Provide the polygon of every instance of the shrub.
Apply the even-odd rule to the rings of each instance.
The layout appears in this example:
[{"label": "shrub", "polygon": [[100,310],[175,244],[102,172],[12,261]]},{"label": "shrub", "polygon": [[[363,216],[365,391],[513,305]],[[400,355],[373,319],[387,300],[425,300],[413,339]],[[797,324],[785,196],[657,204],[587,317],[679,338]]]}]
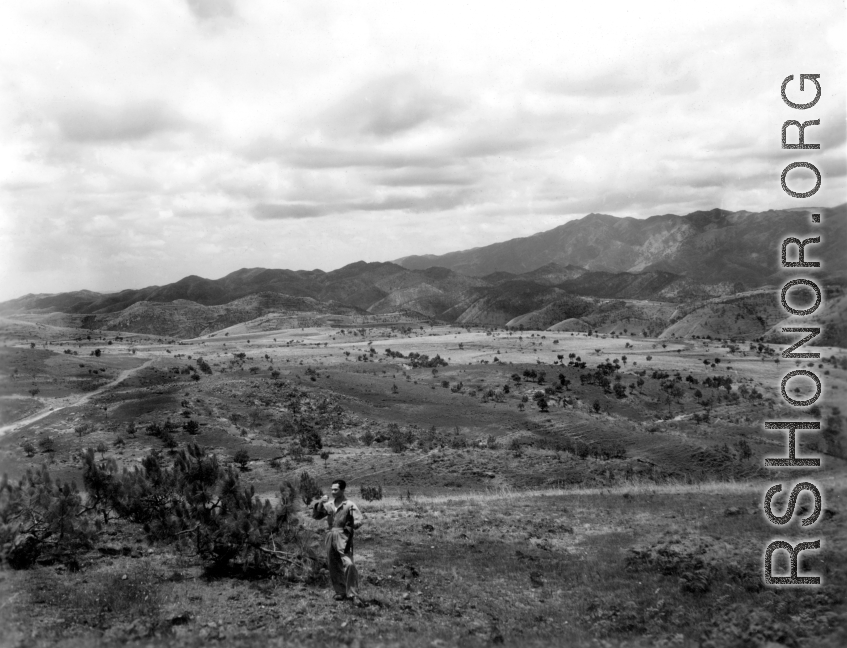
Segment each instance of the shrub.
[{"label": "shrub", "polygon": [[30,567],[41,556],[59,560],[71,558],[79,552],[90,548],[96,529],[75,484],[63,483],[52,479],[46,466],[37,471],[28,470],[16,485],[9,482],[5,474],[0,482],[0,555],[14,570]]},{"label": "shrub", "polygon": [[388,439],[388,444],[392,451],[399,453],[404,452],[407,448],[411,441],[411,435],[403,432],[397,423],[390,423],[387,431]]},{"label": "shrub", "polygon": [[150,538],[156,540],[173,540],[185,538],[196,553],[214,568],[235,568],[254,574],[274,573],[296,578],[310,578],[316,574],[320,564],[316,552],[316,539],[301,528],[295,514],[295,489],[289,482],[281,486],[278,504],[259,500],[252,486],[244,487],[240,484],[238,471],[232,466],[222,467],[214,454],[207,454],[195,443],[177,453],[171,467],[165,465],[160,454],[154,451],[144,458],[140,469],[118,473],[116,463],[110,459],[97,463],[90,448],[85,455],[84,482],[90,498],[89,508],[103,514],[106,522],[111,515],[142,525]]},{"label": "shrub", "polygon": [[322,438],[319,432],[316,430],[310,425],[302,425],[299,435],[299,441],[300,445],[305,451],[313,454],[316,453],[322,449]]},{"label": "shrub", "polygon": [[299,479],[299,493],[303,502],[307,505],[313,500],[323,496],[323,492],[318,485],[317,481],[305,470],[301,472]]},{"label": "shrub", "polygon": [[454,434],[449,441],[449,444],[452,449],[462,449],[467,447],[467,442],[465,438],[460,435],[457,428]]},{"label": "shrub", "polygon": [[46,436],[39,439],[38,446],[42,453],[51,453],[55,451],[55,443],[54,439],[48,436]]},{"label": "shrub", "polygon": [[360,497],[366,501],[371,501],[380,500],[383,498],[383,494],[381,485],[372,486],[362,485],[360,488]]},{"label": "shrub", "polygon": [[160,439],[163,443],[164,447],[171,449],[178,447],[178,443],[169,429],[163,429],[159,436]]},{"label": "shrub", "polygon": [[250,461],[250,457],[249,452],[245,449],[240,449],[234,454],[233,459],[233,463],[237,464],[242,471],[246,471]]}]

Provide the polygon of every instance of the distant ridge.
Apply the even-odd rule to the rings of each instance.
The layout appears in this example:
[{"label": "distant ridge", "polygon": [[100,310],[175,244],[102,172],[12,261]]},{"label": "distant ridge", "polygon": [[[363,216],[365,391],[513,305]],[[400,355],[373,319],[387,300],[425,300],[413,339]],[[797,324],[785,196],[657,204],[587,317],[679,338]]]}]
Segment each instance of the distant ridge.
[{"label": "distant ridge", "polygon": [[[412,270],[438,265],[471,276],[488,277],[496,273],[521,274],[534,271],[550,263],[610,273],[659,271],[678,275],[703,283],[737,283],[753,287],[776,283],[782,276],[779,264],[780,241],[786,236],[809,230],[809,209],[772,210],[756,213],[714,209],[693,212],[684,216],[665,214],[642,219],[624,218],[592,213],[547,231],[486,246],[439,255],[407,256],[394,262]],[[847,205],[835,207],[815,209],[825,224],[826,244],[814,249],[829,276],[847,277]]]}]

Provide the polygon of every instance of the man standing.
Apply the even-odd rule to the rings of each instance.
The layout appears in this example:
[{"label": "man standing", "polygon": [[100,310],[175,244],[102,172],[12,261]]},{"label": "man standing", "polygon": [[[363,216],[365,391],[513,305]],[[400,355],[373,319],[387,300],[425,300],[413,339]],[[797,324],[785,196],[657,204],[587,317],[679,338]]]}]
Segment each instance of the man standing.
[{"label": "man standing", "polygon": [[358,594],[358,574],[353,559],[353,542],[354,530],[360,528],[363,522],[363,516],[357,505],[345,497],[346,482],[342,479],[334,481],[331,486],[332,502],[326,495],[313,504],[312,517],[316,519],[328,518],[328,532],[325,539],[330,578],[335,592],[335,600],[351,600],[358,604],[361,600]]}]

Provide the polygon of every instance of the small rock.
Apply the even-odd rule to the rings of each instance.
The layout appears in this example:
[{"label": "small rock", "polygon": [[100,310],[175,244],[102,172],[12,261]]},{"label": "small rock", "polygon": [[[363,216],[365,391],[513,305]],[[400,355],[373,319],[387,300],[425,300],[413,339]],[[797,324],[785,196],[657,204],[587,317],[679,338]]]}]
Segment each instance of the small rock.
[{"label": "small rock", "polygon": [[109,543],[98,548],[98,549],[101,554],[109,556],[116,556],[122,554],[122,546],[114,543]]},{"label": "small rock", "polygon": [[724,516],[736,516],[741,514],[742,512],[740,508],[736,507],[730,507],[724,510]]}]

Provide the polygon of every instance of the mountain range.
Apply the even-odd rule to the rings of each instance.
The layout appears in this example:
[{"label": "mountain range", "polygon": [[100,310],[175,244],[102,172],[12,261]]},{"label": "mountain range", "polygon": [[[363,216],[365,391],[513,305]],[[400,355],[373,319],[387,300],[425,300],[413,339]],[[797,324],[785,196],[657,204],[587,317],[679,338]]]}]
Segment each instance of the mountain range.
[{"label": "mountain range", "polygon": [[759,286],[780,282],[785,275],[779,263],[782,238],[792,235],[804,238],[815,236],[815,227],[826,233],[821,245],[814,247],[816,259],[822,260],[827,273],[836,276],[847,276],[847,259],[843,246],[847,241],[847,204],[832,208],[814,209],[821,214],[821,225],[812,225],[808,209],[772,210],[755,213],[744,211],[732,212],[718,209],[694,212],[682,217],[670,214],[653,216],[645,219],[623,218],[593,213],[544,232],[482,247],[439,255],[409,256],[396,260],[398,264],[411,270],[435,266],[444,267],[469,276],[483,276],[502,272],[518,274],[530,272],[548,263],[577,266],[591,271],[643,273],[664,272],[684,276],[692,280],[705,283],[742,283],[747,286]]},{"label": "mountain range", "polygon": [[740,337],[767,336],[784,317],[773,292],[759,290],[784,281],[787,275],[780,265],[780,244],[787,235],[805,239],[823,231],[822,244],[807,246],[807,260],[820,260],[823,266],[816,274],[828,287],[835,309],[843,308],[842,282],[847,276],[847,222],[845,205],[829,209],[820,209],[822,225],[812,225],[809,210],[773,210],[761,212],[698,211],[685,216],[663,215],[638,220],[594,213],[547,231],[479,248],[435,255],[405,257],[394,262],[356,262],[331,272],[256,268],[238,270],[216,280],[192,275],[170,284],[104,294],[91,291],[30,295],[0,303],[0,314],[7,316],[38,316],[66,325],[185,337],[191,337],[276,314],[288,322],[324,322],[331,318],[396,318],[437,320],[469,325],[513,326],[537,329],[619,331],[648,335],[711,334],[696,315],[703,310],[725,311],[728,303],[743,304],[736,322],[749,316],[756,326],[730,327]]}]

